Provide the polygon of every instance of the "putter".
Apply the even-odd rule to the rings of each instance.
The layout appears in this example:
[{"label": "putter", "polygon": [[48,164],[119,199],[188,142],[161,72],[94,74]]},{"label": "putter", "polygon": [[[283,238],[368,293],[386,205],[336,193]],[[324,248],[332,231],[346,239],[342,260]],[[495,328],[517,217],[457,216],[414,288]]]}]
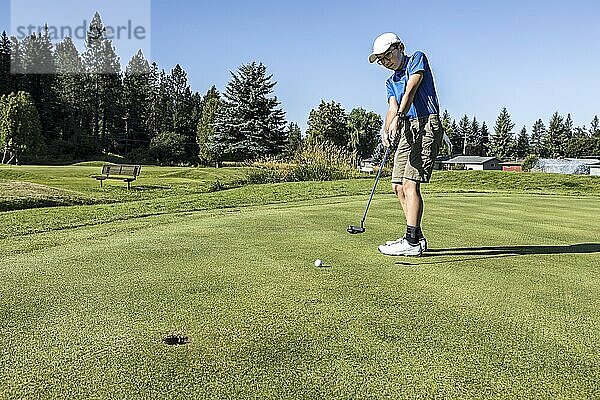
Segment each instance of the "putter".
[{"label": "putter", "polygon": [[367,214],[370,205],[376,189],[383,168],[390,152],[390,147],[387,147],[386,151],[380,164],[378,172],[368,201],[362,218],[360,226],[355,226],[351,225],[347,228],[347,232],[351,234],[357,234],[364,233],[366,229],[365,230],[364,224]]}]

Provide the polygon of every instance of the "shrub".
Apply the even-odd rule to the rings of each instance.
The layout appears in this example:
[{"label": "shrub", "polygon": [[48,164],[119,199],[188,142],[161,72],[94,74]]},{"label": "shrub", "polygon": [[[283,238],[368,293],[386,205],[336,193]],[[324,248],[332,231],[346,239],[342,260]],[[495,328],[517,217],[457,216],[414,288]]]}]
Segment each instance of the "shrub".
[{"label": "shrub", "polygon": [[256,168],[258,169],[251,170],[248,175],[247,181],[251,184],[270,183],[274,183],[283,182],[288,180],[288,175],[283,170],[262,168]]},{"label": "shrub", "polygon": [[137,147],[130,151],[127,157],[130,162],[140,164],[151,164],[153,161],[148,148],[144,147]]},{"label": "shrub", "polygon": [[182,162],[185,157],[185,142],[186,140],[184,136],[173,132],[161,132],[151,139],[149,151],[150,155],[160,164],[165,164],[174,165],[180,162]]},{"label": "shrub", "polygon": [[359,175],[352,164],[352,156],[348,151],[328,142],[321,143],[317,142],[303,144],[295,159],[290,163],[281,162],[276,160],[264,160],[251,164],[258,168],[250,172],[248,179],[249,183],[270,183],[290,181],[326,181],[351,178]]},{"label": "shrub", "polygon": [[321,181],[351,178],[357,176],[357,172],[354,167],[353,158],[349,151],[326,141],[327,142],[308,142],[303,144],[296,161],[296,167],[292,170],[292,174],[295,180],[301,181],[314,180]]},{"label": "shrub", "polygon": [[524,159],[522,166],[523,171],[529,172],[537,162],[538,162],[539,158],[537,155],[531,154]]}]

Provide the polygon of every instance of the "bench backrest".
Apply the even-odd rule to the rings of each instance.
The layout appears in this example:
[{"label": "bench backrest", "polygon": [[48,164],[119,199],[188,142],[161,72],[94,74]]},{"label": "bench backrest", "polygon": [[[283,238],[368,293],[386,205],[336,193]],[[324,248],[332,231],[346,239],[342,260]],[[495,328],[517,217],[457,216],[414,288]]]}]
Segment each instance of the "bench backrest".
[{"label": "bench backrest", "polygon": [[140,175],[141,169],[141,165],[130,165],[110,164],[106,164],[103,166],[102,173],[104,175],[112,175],[131,176],[136,177]]}]

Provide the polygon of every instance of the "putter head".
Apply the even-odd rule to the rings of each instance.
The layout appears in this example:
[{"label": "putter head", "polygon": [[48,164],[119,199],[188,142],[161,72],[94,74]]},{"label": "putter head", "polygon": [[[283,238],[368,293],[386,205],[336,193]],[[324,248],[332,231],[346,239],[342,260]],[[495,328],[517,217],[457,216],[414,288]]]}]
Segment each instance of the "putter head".
[{"label": "putter head", "polygon": [[363,233],[365,232],[365,228],[361,226],[354,226],[350,225],[347,229],[347,232],[351,234],[358,234]]}]

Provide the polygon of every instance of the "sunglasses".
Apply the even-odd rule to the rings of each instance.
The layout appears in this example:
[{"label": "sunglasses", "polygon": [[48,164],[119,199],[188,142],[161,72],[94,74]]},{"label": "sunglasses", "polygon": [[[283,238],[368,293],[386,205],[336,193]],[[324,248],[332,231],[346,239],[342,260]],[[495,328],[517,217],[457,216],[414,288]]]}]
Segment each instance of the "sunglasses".
[{"label": "sunglasses", "polygon": [[384,62],[388,62],[391,60],[393,51],[397,49],[399,45],[395,45],[393,46],[381,56],[378,56],[377,58],[377,62],[378,64],[382,64]]}]

